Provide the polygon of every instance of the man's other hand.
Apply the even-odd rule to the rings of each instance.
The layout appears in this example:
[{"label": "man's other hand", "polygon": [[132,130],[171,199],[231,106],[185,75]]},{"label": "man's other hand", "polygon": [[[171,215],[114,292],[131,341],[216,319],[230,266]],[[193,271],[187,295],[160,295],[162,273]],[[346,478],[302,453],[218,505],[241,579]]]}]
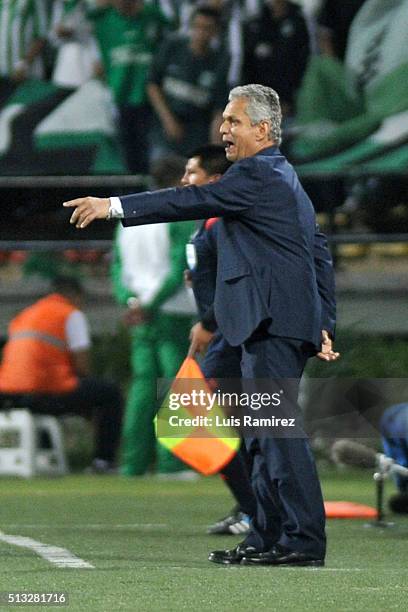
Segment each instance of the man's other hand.
[{"label": "man's other hand", "polygon": [[72,214],[70,219],[70,223],[81,229],[87,227],[90,223],[96,219],[107,219],[109,214],[110,200],[109,198],[100,198],[88,196],[89,197],[80,198],[62,203],[64,207],[70,207],[75,209]]},{"label": "man's other hand", "polygon": [[327,361],[335,361],[340,357],[340,353],[333,351],[333,343],[326,330],[322,330],[322,338],[321,351],[317,353],[317,357],[322,360]]},{"label": "man's other hand", "polygon": [[124,324],[130,327],[134,326],[138,326],[148,322],[149,318],[148,314],[147,314],[139,304],[134,306],[129,306],[123,317]]},{"label": "man's other hand", "polygon": [[197,322],[192,328],[190,332],[190,347],[188,353],[188,357],[194,357],[198,353],[204,354],[206,350],[214,335],[213,333],[205,329],[204,328],[201,322]]},{"label": "man's other hand", "polygon": [[183,275],[185,286],[188,288],[192,288],[192,273],[190,269],[185,269]]}]

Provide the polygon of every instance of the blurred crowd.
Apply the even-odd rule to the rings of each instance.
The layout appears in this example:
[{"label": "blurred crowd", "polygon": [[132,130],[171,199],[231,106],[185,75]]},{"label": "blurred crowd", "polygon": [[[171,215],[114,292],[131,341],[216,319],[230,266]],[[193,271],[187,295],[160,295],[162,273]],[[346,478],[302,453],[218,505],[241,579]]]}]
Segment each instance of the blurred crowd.
[{"label": "blurred crowd", "polygon": [[205,142],[217,142],[220,117],[229,89],[238,84],[255,82],[274,87],[280,96],[287,126],[296,112],[296,96],[310,58],[314,54],[325,54],[343,61],[350,24],[364,0],[226,0],[29,0],[0,0],[0,107],[12,88],[27,79],[45,79],[62,88],[74,90],[92,79],[103,80],[112,97],[116,127],[129,173],[146,173],[152,162],[170,153],[186,155]]}]

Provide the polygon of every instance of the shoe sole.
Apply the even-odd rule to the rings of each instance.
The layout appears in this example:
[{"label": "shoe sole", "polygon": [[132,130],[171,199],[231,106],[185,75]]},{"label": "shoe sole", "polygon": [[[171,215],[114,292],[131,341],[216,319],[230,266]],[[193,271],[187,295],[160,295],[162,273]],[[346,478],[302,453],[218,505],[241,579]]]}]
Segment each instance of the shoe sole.
[{"label": "shoe sole", "polygon": [[243,558],[240,563],[241,565],[248,566],[272,566],[277,567],[281,566],[294,567],[323,567],[326,563],[322,560],[313,560],[294,562],[272,562],[255,560],[253,559]]},{"label": "shoe sole", "polygon": [[241,562],[241,560],[231,561],[230,560],[212,559],[209,556],[208,560],[213,563],[224,565],[239,565]]}]

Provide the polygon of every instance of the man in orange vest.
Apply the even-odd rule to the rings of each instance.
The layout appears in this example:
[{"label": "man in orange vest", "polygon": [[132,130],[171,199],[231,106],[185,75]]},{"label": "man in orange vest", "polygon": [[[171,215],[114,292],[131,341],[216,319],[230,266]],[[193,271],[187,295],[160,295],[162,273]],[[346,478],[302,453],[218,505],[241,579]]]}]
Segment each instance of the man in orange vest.
[{"label": "man in orange vest", "polygon": [[0,367],[0,392],[3,396],[12,398],[14,406],[27,406],[35,413],[61,414],[74,413],[89,417],[95,412],[95,455],[92,466],[95,472],[109,472],[113,467],[120,434],[122,410],[122,395],[116,384],[90,376],[89,351],[91,344],[87,320],[81,309],[83,290],[78,281],[70,277],[59,277],[54,281],[53,292],[22,311],[11,321]]}]

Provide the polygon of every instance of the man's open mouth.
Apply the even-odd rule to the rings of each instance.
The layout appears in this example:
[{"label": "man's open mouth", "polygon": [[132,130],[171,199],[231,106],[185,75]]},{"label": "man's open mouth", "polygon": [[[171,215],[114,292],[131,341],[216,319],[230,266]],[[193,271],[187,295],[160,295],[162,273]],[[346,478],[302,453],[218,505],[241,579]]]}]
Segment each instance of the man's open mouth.
[{"label": "man's open mouth", "polygon": [[234,145],[235,144],[231,141],[228,140],[224,141],[224,146],[226,151],[228,152]]}]

